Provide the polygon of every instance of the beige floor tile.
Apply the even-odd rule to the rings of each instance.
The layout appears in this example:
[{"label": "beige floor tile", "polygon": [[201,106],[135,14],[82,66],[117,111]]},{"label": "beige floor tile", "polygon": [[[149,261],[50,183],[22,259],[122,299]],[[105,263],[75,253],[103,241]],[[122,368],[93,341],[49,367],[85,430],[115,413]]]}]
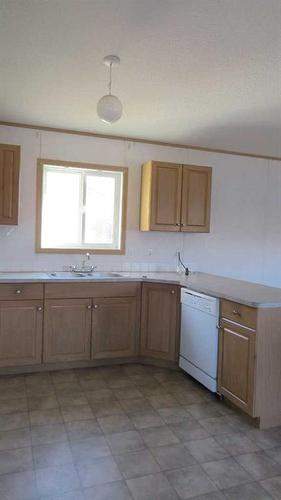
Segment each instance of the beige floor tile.
[{"label": "beige floor tile", "polygon": [[4,500],[30,500],[37,499],[37,492],[35,479],[35,475],[33,471],[28,471],[26,472],[18,472],[20,473],[7,474],[0,476],[0,498]]},{"label": "beige floor tile", "polygon": [[155,410],[153,408],[147,399],[143,398],[138,398],[136,399],[120,400],[120,404],[126,414],[131,415],[137,414],[140,412],[150,412]]},{"label": "beige floor tile", "polygon": [[135,477],[142,476],[155,473],[160,472],[160,468],[158,464],[149,450],[139,450],[141,451],[132,452],[119,455],[115,455],[115,460],[122,474],[125,479],[129,479]]},{"label": "beige floor tile", "polygon": [[172,407],[168,408],[161,408],[157,410],[162,419],[168,424],[180,423],[186,419],[190,416],[188,412],[182,407]]},{"label": "beige floor tile", "polygon": [[75,464],[80,464],[86,462],[90,462],[97,458],[105,457],[111,455],[110,449],[104,437],[102,436],[97,436],[86,439],[88,440],[73,440],[71,443],[71,450]]},{"label": "beige floor tile", "polygon": [[37,426],[31,427],[32,445],[34,446],[46,444],[50,444],[58,442],[62,442],[67,441],[67,436],[64,424],[55,424],[53,425],[49,425]]},{"label": "beige floor tile", "polygon": [[276,476],[276,477],[264,480],[260,483],[263,488],[271,495],[273,499],[278,500],[280,500],[281,496],[281,476]]},{"label": "beige floor tile", "polygon": [[89,488],[83,490],[84,495],[83,499],[86,500],[131,500],[132,498],[129,491],[128,487],[124,481],[117,481],[112,483],[99,485]]},{"label": "beige floor tile", "polygon": [[227,500],[272,500],[273,497],[268,493],[265,490],[260,484],[256,483],[249,483],[244,485],[231,488],[227,490],[224,490],[224,494]]},{"label": "beige floor tile", "polygon": [[43,410],[57,408],[59,406],[57,398],[55,395],[51,395],[47,396],[29,396],[27,400],[28,408],[30,410]]},{"label": "beige floor tile", "polygon": [[27,400],[24,396],[24,398],[14,399],[5,401],[0,401],[0,415],[11,414],[11,413],[22,412],[26,412],[28,408],[27,405]]},{"label": "beige floor tile", "polygon": [[29,427],[29,423],[28,412],[17,412],[19,413],[14,413],[2,415],[0,415],[0,432],[18,429],[23,428]]},{"label": "beige floor tile", "polygon": [[59,409],[55,408],[56,409],[36,410],[31,410],[29,414],[30,422],[31,426],[53,424],[62,423],[63,421],[61,413]]},{"label": "beige floor tile", "polygon": [[179,440],[175,434],[166,426],[159,427],[155,427],[146,429],[144,429],[140,432],[143,439],[148,447],[153,448],[158,446],[162,446],[175,444],[179,443]]},{"label": "beige floor tile", "polygon": [[134,500],[177,500],[178,498],[175,491],[172,488],[167,479],[163,473],[159,473],[157,474],[149,475],[141,477],[130,479],[126,481]]},{"label": "beige floor tile", "polygon": [[209,438],[189,441],[185,443],[186,447],[192,455],[199,463],[203,463],[222,459],[228,457],[229,455],[228,451],[218,444],[216,440],[212,437]]},{"label": "beige floor tile", "polygon": [[281,465],[267,455],[262,451],[254,453],[250,453],[236,456],[236,460],[240,465],[245,468],[250,475],[256,480],[260,480],[269,478],[274,476],[281,475]]},{"label": "beige floor tile", "polygon": [[97,420],[102,430],[105,434],[110,434],[120,432],[122,432],[135,429],[134,428],[134,426],[130,419],[125,415],[111,415],[113,416],[100,417],[99,416]]},{"label": "beige floor tile", "polygon": [[251,440],[243,433],[234,433],[217,435],[215,438],[218,443],[222,446],[232,455],[238,455],[246,453],[250,453],[255,452],[261,449]]},{"label": "beige floor tile", "polygon": [[33,460],[31,447],[26,447],[24,448],[20,448],[13,450],[8,450],[0,453],[0,475],[3,474],[26,471],[33,469]]},{"label": "beige floor tile", "polygon": [[88,420],[94,417],[93,412],[90,406],[88,405],[83,405],[79,406],[62,407],[61,410],[62,417],[64,422],[68,422],[80,420]]},{"label": "beige floor tile", "polygon": [[31,432],[29,427],[24,429],[20,429],[11,431],[4,432],[0,432],[0,451],[31,446]]},{"label": "beige floor tile", "polygon": [[67,464],[73,462],[73,458],[72,456],[70,447],[68,442],[61,443],[57,443],[46,445],[34,446],[33,450],[34,468],[42,468]]},{"label": "beige floor tile", "polygon": [[91,408],[93,412],[93,414],[97,417],[102,417],[116,415],[125,415],[125,412],[120,402],[113,400],[109,400],[105,401],[96,401],[92,402],[90,401]]},{"label": "beige floor tile", "polygon": [[60,466],[35,469],[37,488],[38,488],[39,496],[50,495],[54,494],[63,493],[74,490],[79,490],[80,486],[80,481],[77,473],[75,468],[72,463]]},{"label": "beige floor tile", "polygon": [[209,432],[200,425],[198,421],[197,421],[192,417],[188,417],[188,418],[178,423],[169,425],[169,429],[173,431],[175,435],[179,438],[180,441],[185,442],[191,440],[208,438],[210,436]]},{"label": "beige floor tile", "polygon": [[186,467],[193,464],[197,463],[195,459],[189,452],[186,447],[182,444],[174,444],[176,445],[161,446],[153,448],[150,448],[150,450],[153,455],[163,471],[169,470]]},{"label": "beige floor tile", "polygon": [[247,473],[245,469],[238,464],[233,458],[227,458],[222,460],[214,461],[202,464],[203,468],[219,489],[226,489],[237,485],[246,483],[252,481],[252,476]]},{"label": "beige floor tile", "polygon": [[130,416],[130,420],[132,421],[134,425],[137,430],[149,428],[154,427],[158,427],[165,424],[165,423],[157,412],[152,410],[152,412],[148,412],[135,414]]},{"label": "beige floor tile", "polygon": [[214,405],[210,403],[205,402],[203,403],[191,404],[185,407],[186,411],[196,419],[202,419],[221,416],[219,412],[214,406]]},{"label": "beige floor tile", "polygon": [[67,433],[68,438],[70,441],[75,440],[80,440],[89,439],[93,437],[102,435],[101,429],[97,422],[97,420],[93,418],[94,419],[66,422],[65,426]]},{"label": "beige floor tile", "polygon": [[104,458],[99,458],[94,460],[90,463],[81,463],[77,465],[77,467],[82,485],[85,488],[100,484],[109,483],[123,479],[122,476],[118,468],[116,463],[112,457],[106,457]]},{"label": "beige floor tile", "polygon": [[130,431],[107,435],[106,438],[107,441],[113,454],[120,454],[140,450],[146,447],[145,443],[139,432],[134,430],[135,431]]},{"label": "beige floor tile", "polygon": [[187,499],[212,492],[217,490],[215,485],[208,476],[202,469],[199,465],[192,465],[184,468],[166,472],[167,477],[181,499]]}]

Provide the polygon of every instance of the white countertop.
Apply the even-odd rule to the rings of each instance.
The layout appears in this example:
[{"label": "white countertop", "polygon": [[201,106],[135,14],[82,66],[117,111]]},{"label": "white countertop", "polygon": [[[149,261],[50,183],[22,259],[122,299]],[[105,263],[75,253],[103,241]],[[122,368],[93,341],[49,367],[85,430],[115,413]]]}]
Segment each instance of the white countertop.
[{"label": "white countertop", "polygon": [[[47,283],[70,282],[106,282],[139,281],[158,282],[176,284],[201,293],[204,293],[211,296],[235,301],[246,305],[260,308],[281,307],[281,288],[276,288],[254,283],[198,272],[192,273],[187,277],[184,275],[173,272],[115,272],[119,276],[101,277],[76,277],[67,272],[64,277],[64,273],[60,272],[58,277],[52,277],[50,272],[7,272],[5,273],[0,273],[0,283],[27,283],[38,282]],[[65,276],[71,276],[66,278]]]}]

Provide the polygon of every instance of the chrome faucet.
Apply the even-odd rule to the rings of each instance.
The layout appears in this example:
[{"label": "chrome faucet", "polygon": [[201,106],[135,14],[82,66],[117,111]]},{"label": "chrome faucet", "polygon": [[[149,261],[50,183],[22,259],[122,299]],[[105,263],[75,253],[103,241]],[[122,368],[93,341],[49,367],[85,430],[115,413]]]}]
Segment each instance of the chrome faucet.
[{"label": "chrome faucet", "polygon": [[94,266],[90,264],[90,257],[91,259],[90,253],[86,252],[85,256],[82,261],[81,266],[73,265],[70,266],[71,271],[78,273],[91,273],[95,270],[97,266]]}]

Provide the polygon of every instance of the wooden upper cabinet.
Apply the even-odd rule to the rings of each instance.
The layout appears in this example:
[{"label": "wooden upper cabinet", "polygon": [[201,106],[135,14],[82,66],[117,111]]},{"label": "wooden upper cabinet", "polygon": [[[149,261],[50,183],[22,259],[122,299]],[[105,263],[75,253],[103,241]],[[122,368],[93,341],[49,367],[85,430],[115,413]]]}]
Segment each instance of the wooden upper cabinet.
[{"label": "wooden upper cabinet", "polygon": [[208,167],[189,166],[183,165],[182,190],[181,231],[190,232],[209,232],[210,218],[211,183],[212,169]]},{"label": "wooden upper cabinet", "polygon": [[142,291],[141,335],[141,356],[156,358],[169,361],[176,362],[178,358],[179,330],[179,304],[178,287],[173,285],[166,284],[144,283]]},{"label": "wooden upper cabinet", "polygon": [[43,358],[44,362],[50,362],[88,360],[90,359],[91,325],[91,299],[47,299],[45,303],[44,328],[44,354]]},{"label": "wooden upper cabinet", "polygon": [[20,158],[20,146],[0,144],[0,225],[18,225],[18,213],[19,191],[19,180]]},{"label": "wooden upper cabinet", "polygon": [[141,222],[140,220],[141,230],[167,231],[180,232],[181,197],[182,170],[181,165],[169,163],[155,162],[151,161],[143,165],[142,178]]},{"label": "wooden upper cabinet", "polygon": [[177,232],[181,231],[190,232],[209,232],[211,188],[211,183],[212,167],[206,167],[159,162],[149,161],[143,165],[142,176],[141,208],[140,217],[140,229],[143,231],[170,231]]},{"label": "wooden upper cabinet", "polygon": [[34,300],[20,300],[16,301],[0,301],[0,367],[31,365],[41,364],[42,359],[42,336],[43,314],[43,302]]},{"label": "wooden upper cabinet", "polygon": [[139,319],[138,303],[136,297],[116,297],[114,298],[104,298],[94,299],[93,308],[92,333],[92,358],[96,359],[131,357],[138,355]]}]

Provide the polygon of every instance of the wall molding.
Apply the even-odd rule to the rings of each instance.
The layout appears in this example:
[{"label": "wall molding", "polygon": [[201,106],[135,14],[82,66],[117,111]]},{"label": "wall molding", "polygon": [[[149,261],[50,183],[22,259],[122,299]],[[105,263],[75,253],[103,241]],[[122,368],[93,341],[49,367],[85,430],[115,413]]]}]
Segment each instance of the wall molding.
[{"label": "wall molding", "polygon": [[155,145],[167,147],[186,149],[214,153],[218,153],[222,154],[256,158],[270,160],[281,161],[281,156],[279,157],[243,152],[220,149],[197,146],[192,145],[172,143],[163,141],[150,140],[146,139],[124,136],[106,134],[68,129],[36,125],[5,121],[0,121],[0,125],[5,126],[23,128],[49,132],[69,134],[83,136],[92,137],[102,139],[121,141],[125,141],[139,143]]}]

